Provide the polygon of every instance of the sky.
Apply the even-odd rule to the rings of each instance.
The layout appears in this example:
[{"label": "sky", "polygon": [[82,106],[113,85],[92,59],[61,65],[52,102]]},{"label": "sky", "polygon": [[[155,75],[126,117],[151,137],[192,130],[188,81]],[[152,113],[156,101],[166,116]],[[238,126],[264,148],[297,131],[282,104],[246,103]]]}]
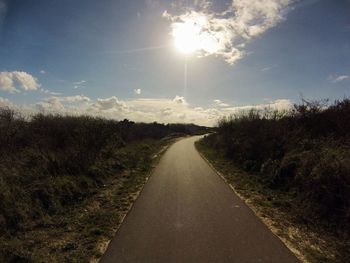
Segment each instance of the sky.
[{"label": "sky", "polygon": [[245,109],[258,108],[287,109],[304,98],[309,100],[328,99],[341,99],[350,95],[350,0],[132,0],[128,1],[114,0],[0,0],[0,106],[12,107],[27,113],[37,112],[71,114],[87,114],[109,118],[151,122],[184,122],[212,126],[220,118]]}]

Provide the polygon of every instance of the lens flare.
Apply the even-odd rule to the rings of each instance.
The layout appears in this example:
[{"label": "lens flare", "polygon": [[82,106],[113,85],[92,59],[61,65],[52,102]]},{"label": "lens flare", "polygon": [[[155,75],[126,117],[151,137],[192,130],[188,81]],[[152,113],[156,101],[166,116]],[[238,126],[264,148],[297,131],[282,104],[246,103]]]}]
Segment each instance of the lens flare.
[{"label": "lens flare", "polygon": [[174,38],[174,43],[177,50],[182,53],[188,54],[197,52],[200,53],[202,52],[207,53],[215,53],[220,47],[218,40],[211,34],[209,32],[206,28],[208,24],[207,18],[203,16],[199,16],[194,18],[190,18],[180,22],[173,23],[172,35]]}]

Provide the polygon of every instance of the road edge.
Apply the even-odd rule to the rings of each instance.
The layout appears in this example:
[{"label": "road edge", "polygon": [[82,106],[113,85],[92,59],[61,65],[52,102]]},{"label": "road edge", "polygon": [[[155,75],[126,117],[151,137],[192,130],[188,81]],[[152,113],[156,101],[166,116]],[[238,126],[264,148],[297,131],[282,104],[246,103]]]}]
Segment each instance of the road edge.
[{"label": "road edge", "polygon": [[228,181],[223,174],[216,169],[212,164],[204,155],[204,154],[199,151],[196,144],[200,139],[194,142],[194,146],[196,150],[201,157],[210,167],[224,182],[231,190],[235,194],[241,199],[244,203],[255,215],[271,232],[274,235],[280,240],[283,244],[300,262],[305,263],[310,263],[310,262],[306,260],[300,251],[293,246],[289,241],[282,237],[277,234],[278,230],[272,226],[271,222],[264,217],[262,217],[258,211],[240,194],[236,191],[235,186],[228,182]]},{"label": "road edge", "polygon": [[96,263],[100,262],[107,250],[111,241],[112,241],[117,234],[119,230],[124,222],[126,218],[130,213],[134,206],[134,205],[140,196],[143,190],[159,163],[162,157],[171,146],[178,141],[187,137],[189,136],[184,136],[186,137],[181,137],[173,139],[158,152],[154,155],[153,154],[152,159],[156,159],[154,164],[152,164],[152,168],[148,173],[142,186],[141,186],[139,191],[135,193],[135,197],[133,201],[130,205],[128,209],[122,217],[119,223],[114,232],[113,237],[106,242],[104,242],[99,246],[99,250],[101,254],[101,256],[97,258],[93,258],[88,262],[91,263]]}]

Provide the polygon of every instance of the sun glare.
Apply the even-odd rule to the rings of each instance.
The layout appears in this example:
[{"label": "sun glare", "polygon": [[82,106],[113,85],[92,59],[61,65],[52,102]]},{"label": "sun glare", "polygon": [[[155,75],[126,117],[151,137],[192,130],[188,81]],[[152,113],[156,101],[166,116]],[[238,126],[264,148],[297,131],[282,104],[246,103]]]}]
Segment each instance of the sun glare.
[{"label": "sun glare", "polygon": [[200,33],[200,28],[197,26],[191,21],[187,21],[183,23],[176,23],[174,26],[173,31],[173,35],[175,43],[175,46],[177,49],[179,51],[186,54],[192,53],[196,51],[200,48],[198,41],[198,37]]},{"label": "sun glare", "polygon": [[176,49],[180,52],[185,54],[189,54],[201,51],[207,54],[211,54],[216,52],[219,48],[219,44],[218,40],[205,29],[207,25],[206,18],[202,17],[197,17],[197,19],[189,19],[185,21],[176,23],[173,24],[172,36],[174,37],[174,42]]}]

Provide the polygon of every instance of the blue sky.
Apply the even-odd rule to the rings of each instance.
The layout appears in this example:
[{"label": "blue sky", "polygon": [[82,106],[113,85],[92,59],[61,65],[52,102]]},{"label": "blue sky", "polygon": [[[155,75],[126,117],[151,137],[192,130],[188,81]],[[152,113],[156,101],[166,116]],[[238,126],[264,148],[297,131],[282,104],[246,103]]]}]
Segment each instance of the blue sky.
[{"label": "blue sky", "polygon": [[[102,1],[88,0],[0,0],[0,105],[17,107],[30,112],[35,111],[95,114],[119,119],[125,117],[139,121],[182,122],[194,122],[207,125],[213,125],[217,118],[247,107],[264,107],[270,105],[277,108],[288,107],[302,96],[308,99],[330,98],[331,100],[349,96],[350,80],[350,0],[305,0],[301,1],[283,0],[262,0],[180,1],[150,0],[126,1],[106,0]],[[210,28],[206,28],[211,36],[221,36],[220,45],[210,50],[200,46],[190,54],[183,54],[174,47],[173,29],[178,25],[205,17]],[[187,64],[187,77],[185,81],[185,64]]]}]

